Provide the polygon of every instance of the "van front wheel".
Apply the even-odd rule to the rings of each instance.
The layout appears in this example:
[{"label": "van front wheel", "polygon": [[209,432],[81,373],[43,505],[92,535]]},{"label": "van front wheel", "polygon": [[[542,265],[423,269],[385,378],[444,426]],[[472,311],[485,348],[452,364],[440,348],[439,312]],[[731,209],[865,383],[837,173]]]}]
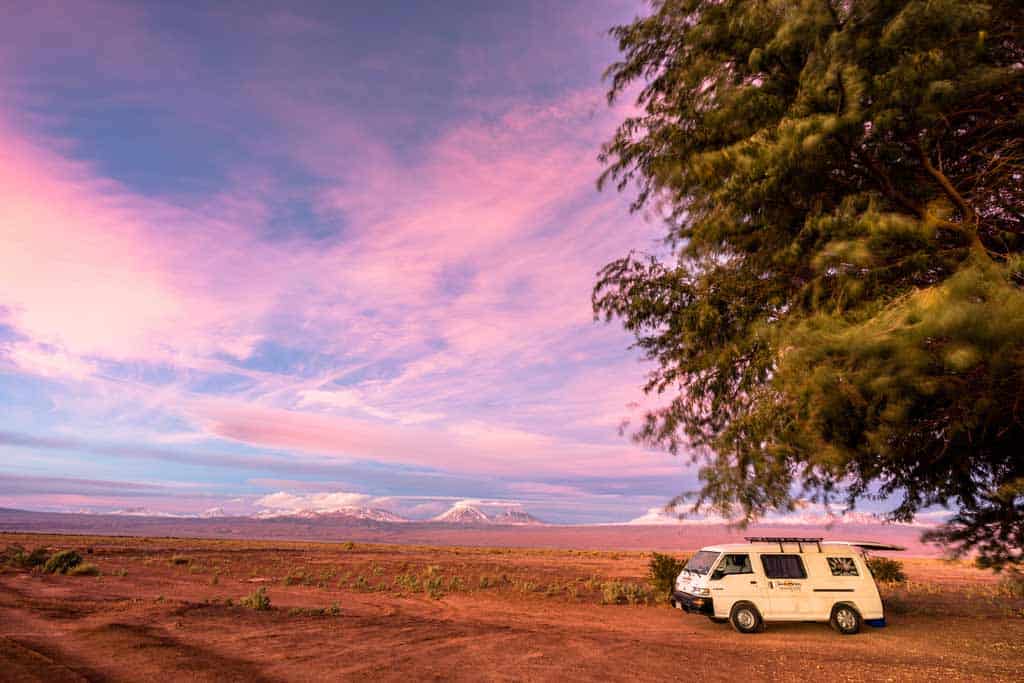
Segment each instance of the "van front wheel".
[{"label": "van front wheel", "polygon": [[754,633],[764,631],[764,626],[762,618],[756,607],[752,603],[746,602],[737,602],[731,609],[729,621],[735,630],[741,633]]},{"label": "van front wheel", "polygon": [[830,622],[832,628],[841,634],[846,635],[852,635],[860,632],[861,622],[861,618],[858,612],[852,606],[845,604],[839,604],[833,607]]}]

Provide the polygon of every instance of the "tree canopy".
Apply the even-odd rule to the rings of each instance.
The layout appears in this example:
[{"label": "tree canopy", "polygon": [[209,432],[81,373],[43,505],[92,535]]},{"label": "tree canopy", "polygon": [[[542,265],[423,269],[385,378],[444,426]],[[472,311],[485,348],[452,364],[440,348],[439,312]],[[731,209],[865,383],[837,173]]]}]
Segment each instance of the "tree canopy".
[{"label": "tree canopy", "polygon": [[602,269],[592,297],[596,316],[620,319],[655,365],[644,390],[664,397],[662,407],[648,414],[635,438],[678,453],[682,449],[702,465],[695,507],[749,522],[773,509],[792,509],[801,498],[852,508],[866,499],[889,501],[891,519],[907,521],[929,506],[946,505],[957,513],[934,537],[964,552],[975,548],[991,567],[1021,562],[1024,516],[1024,3],[1013,0],[653,0],[650,14],[613,29],[622,57],[608,69],[609,99],[636,95],[636,109],[602,150],[603,183],[636,192],[634,206],[665,217],[671,258],[632,253]]}]

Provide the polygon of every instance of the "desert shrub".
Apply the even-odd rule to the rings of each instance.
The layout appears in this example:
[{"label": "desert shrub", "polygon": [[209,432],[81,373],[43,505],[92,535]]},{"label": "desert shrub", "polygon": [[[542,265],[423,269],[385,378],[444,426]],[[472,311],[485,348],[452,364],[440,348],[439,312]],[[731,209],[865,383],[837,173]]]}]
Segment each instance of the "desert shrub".
[{"label": "desert shrub", "polygon": [[408,573],[396,575],[393,580],[394,586],[413,592],[419,592],[422,587],[419,577],[414,574]]},{"label": "desert shrub", "polygon": [[288,616],[326,617],[324,616],[340,616],[341,609],[338,603],[334,603],[330,608],[303,608],[299,607],[291,608],[288,612]]},{"label": "desert shrub", "polygon": [[265,588],[261,586],[249,595],[239,600],[239,605],[258,611],[265,611],[271,609],[271,602]]},{"label": "desert shrub", "polygon": [[296,607],[289,610],[289,616],[310,616],[314,617],[325,616],[327,615],[327,610],[323,608],[300,608]]},{"label": "desert shrub", "polygon": [[298,585],[304,582],[305,578],[304,574],[301,572],[290,572],[284,579],[284,584],[288,586],[294,585]]},{"label": "desert shrub", "polygon": [[886,583],[901,583],[906,582],[907,578],[903,570],[903,565],[901,561],[883,557],[875,557],[867,559],[867,564],[872,574],[876,581]]},{"label": "desert shrub", "polygon": [[424,580],[424,590],[432,599],[440,599],[444,594],[442,588],[443,577],[430,575]]},{"label": "desert shrub", "polygon": [[21,545],[8,545],[0,553],[0,564],[13,564],[16,557],[24,556],[25,550]]},{"label": "desert shrub", "polygon": [[78,565],[82,562],[82,558],[80,554],[73,550],[58,551],[47,560],[43,568],[44,572],[52,574],[56,573],[65,574],[70,570]]},{"label": "desert shrub", "polygon": [[16,568],[25,569],[31,569],[43,565],[48,561],[50,554],[46,548],[41,547],[29,552],[23,547],[19,545],[10,545],[0,555],[0,562],[4,563]]},{"label": "desert shrub", "polygon": [[181,555],[175,555],[170,558],[170,563],[174,565],[187,565],[190,561],[188,557]]},{"label": "desert shrub", "polygon": [[651,591],[641,584],[637,584],[617,581],[613,581],[602,584],[602,603],[607,604],[647,604],[653,601],[654,597]]},{"label": "desert shrub", "polygon": [[669,596],[675,584],[676,579],[686,564],[672,556],[654,552],[648,565],[649,581],[656,594],[665,597]]},{"label": "desert shrub", "polygon": [[100,576],[100,569],[94,564],[82,562],[70,568],[66,573],[72,576]]},{"label": "desert shrub", "polygon": [[999,583],[1000,591],[1010,598],[1024,598],[1024,571],[1016,570],[1008,570]]}]

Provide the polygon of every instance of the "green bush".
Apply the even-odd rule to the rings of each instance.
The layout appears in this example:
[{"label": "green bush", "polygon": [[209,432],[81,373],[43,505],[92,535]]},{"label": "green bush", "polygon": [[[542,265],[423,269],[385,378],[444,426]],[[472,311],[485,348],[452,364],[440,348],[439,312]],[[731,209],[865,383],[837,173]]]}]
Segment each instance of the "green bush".
[{"label": "green bush", "polygon": [[903,565],[901,561],[883,557],[875,557],[867,559],[867,564],[873,576],[877,582],[890,583],[901,583],[906,582],[907,578],[903,570]]},{"label": "green bush", "polygon": [[261,586],[255,591],[249,595],[240,599],[239,604],[254,610],[261,611],[266,611],[271,609],[271,602],[269,597],[266,593],[266,588]]},{"label": "green bush", "polygon": [[676,579],[685,565],[685,561],[679,560],[672,556],[654,552],[648,565],[649,575],[649,582],[657,594],[668,597],[674,587]]},{"label": "green bush", "polygon": [[58,551],[48,559],[43,568],[44,572],[52,574],[58,573],[63,574],[67,574],[67,572],[82,563],[82,558],[80,554],[73,550]]},{"label": "green bush", "polygon": [[96,565],[89,563],[79,563],[68,570],[66,574],[73,576],[99,576],[101,572]]}]

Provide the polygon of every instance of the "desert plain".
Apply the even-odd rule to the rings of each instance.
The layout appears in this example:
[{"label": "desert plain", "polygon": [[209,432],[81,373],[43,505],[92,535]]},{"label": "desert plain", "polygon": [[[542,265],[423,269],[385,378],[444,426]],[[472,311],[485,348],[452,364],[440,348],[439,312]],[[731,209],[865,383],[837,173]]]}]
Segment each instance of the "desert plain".
[{"label": "desert plain", "polygon": [[[1017,681],[1024,679],[1024,599],[1008,596],[996,576],[964,562],[924,557],[903,558],[908,582],[881,586],[889,625],[844,638],[822,623],[771,624],[763,634],[743,635],[708,619],[671,609],[647,584],[648,551],[304,541],[133,537],[0,532],[0,547],[76,549],[98,574],[73,576],[7,567],[0,574],[0,681],[115,681],[490,680],[905,681],[930,680]],[[265,596],[268,609],[253,609],[252,596]]]}]

